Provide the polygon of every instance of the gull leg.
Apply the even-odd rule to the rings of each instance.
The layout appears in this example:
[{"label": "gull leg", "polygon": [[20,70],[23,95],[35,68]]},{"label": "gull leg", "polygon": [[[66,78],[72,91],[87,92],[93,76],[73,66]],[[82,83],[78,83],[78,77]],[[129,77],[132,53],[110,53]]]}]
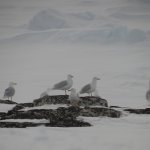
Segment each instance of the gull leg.
[{"label": "gull leg", "polygon": [[67,95],[66,90],[65,91],[65,95]]}]

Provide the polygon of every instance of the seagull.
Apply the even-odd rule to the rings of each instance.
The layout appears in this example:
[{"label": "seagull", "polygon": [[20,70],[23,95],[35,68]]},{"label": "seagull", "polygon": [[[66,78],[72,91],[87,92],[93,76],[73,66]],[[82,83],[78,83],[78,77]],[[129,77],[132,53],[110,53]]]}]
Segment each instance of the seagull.
[{"label": "seagull", "polygon": [[92,91],[93,93],[96,89],[97,80],[99,80],[101,79],[97,77],[93,77],[92,82],[88,84],[81,88],[83,89],[80,90],[80,94],[86,93],[91,94],[92,97]]},{"label": "seagull", "polygon": [[66,91],[70,89],[71,88],[73,84],[73,79],[72,81],[73,76],[69,74],[67,77],[67,80],[62,81],[58,83],[53,86],[52,90],[64,90],[65,91],[65,96],[67,94]]},{"label": "seagull", "polygon": [[48,88],[47,88],[45,92],[44,90],[44,92],[40,94],[40,98],[45,97],[43,96],[48,96],[48,92],[52,89]]},{"label": "seagull", "polygon": [[14,82],[10,82],[9,85],[10,86],[6,89],[5,90],[4,94],[4,98],[8,98],[8,101],[10,97],[12,102],[12,99],[13,95],[14,97],[15,91],[14,85],[16,85],[18,84]]},{"label": "seagull", "polygon": [[72,90],[68,90],[71,91],[69,97],[70,104],[73,106],[79,106],[80,98],[78,94],[79,93],[77,93],[75,88],[70,89]]},{"label": "seagull", "polygon": [[148,91],[146,93],[146,98],[149,103],[150,101],[150,82],[149,80],[149,84]]},{"label": "seagull", "polygon": [[100,97],[98,90],[97,91],[97,88],[94,92],[94,96],[97,97],[101,98]]}]

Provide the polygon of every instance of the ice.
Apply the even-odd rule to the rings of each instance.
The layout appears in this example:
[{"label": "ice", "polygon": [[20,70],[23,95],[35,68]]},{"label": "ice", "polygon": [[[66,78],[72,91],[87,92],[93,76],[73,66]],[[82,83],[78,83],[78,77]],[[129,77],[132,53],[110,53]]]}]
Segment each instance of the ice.
[{"label": "ice", "polygon": [[45,10],[41,11],[34,16],[30,21],[28,27],[28,29],[33,30],[37,30],[39,31],[49,29],[55,29],[64,28],[66,23],[66,21],[61,17],[61,13],[60,13],[57,11],[52,9],[50,10]]},{"label": "ice", "polygon": [[[105,25],[98,28],[90,29],[60,29],[56,30],[56,29],[51,30],[42,32],[29,32],[6,39],[0,41],[0,43],[8,43],[6,42],[15,43],[28,43],[30,44],[35,43],[48,42],[52,43],[56,42],[65,43],[71,42],[72,43],[93,43],[98,44],[100,43],[105,45],[106,44],[110,45],[111,44],[132,44],[142,42],[149,39],[148,33],[140,29],[130,29],[125,26],[115,26],[117,27],[109,26]],[[42,25],[39,25],[39,27],[43,28],[42,27]],[[35,29],[38,25],[36,25],[34,29]]]}]

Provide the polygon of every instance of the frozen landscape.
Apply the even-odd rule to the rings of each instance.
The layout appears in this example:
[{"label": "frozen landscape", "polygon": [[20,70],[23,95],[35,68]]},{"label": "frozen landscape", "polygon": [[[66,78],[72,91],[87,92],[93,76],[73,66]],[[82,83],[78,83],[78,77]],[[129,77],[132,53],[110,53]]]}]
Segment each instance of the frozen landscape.
[{"label": "frozen landscape", "polygon": [[[145,96],[150,78],[150,4],[149,0],[56,0],[6,0],[0,2],[0,68],[1,72],[0,81],[0,99],[3,98],[4,91],[8,86],[9,81],[17,82],[15,95],[12,100],[21,103],[30,102],[40,97],[41,93],[59,81],[66,79],[67,74],[71,74],[74,76],[73,81],[73,85],[78,91],[95,76],[101,79],[98,83],[97,87],[100,97],[107,99],[109,106],[113,105],[134,108],[150,108],[146,100]],[[56,150],[60,149],[65,150],[123,150],[149,150],[150,146],[149,140],[150,138],[150,115],[139,115],[126,113],[120,118],[98,117],[83,117],[79,118],[89,122],[93,125],[92,127],[70,128],[47,127],[41,126],[41,127],[21,129],[0,128],[0,150],[23,150],[30,149],[37,150],[46,149]],[[6,112],[11,109],[15,105],[0,104],[0,112]],[[54,90],[49,92],[49,95],[61,95],[65,92]],[[56,107],[58,106],[42,106],[47,109]],[[31,120],[37,122],[46,122],[46,120]]]}]

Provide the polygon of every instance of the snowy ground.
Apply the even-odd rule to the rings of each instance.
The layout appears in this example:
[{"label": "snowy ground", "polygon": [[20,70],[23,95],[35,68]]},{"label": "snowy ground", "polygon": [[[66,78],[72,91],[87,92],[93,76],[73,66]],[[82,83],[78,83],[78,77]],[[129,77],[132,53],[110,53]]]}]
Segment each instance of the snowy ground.
[{"label": "snowy ground", "polygon": [[29,149],[39,150],[43,149],[46,150],[51,149],[55,150],[59,149],[66,150],[90,150],[92,149],[97,150],[101,149],[106,150],[113,150],[111,149],[120,150],[139,150],[143,149],[144,150],[148,150],[150,146],[149,142],[150,128],[150,120],[149,116],[132,115],[129,117],[124,117],[120,119],[102,118],[91,118],[83,119],[92,122],[94,127],[78,128],[48,128],[42,127],[22,129],[0,129],[1,134],[0,138],[1,144],[1,149],[5,150],[14,149],[18,150],[20,149],[24,150]]},{"label": "snowy ground", "polygon": [[[97,76],[101,78],[98,84],[99,95],[104,98],[108,99],[109,105],[116,105],[128,107],[147,107],[147,103],[145,99],[145,93],[148,88],[148,81],[150,78],[150,17],[150,4],[149,0],[112,0],[54,0],[6,0],[0,2],[0,69],[1,73],[0,78],[0,97],[3,98],[3,93],[9,81],[14,81],[18,83],[16,87],[16,93],[14,97],[14,101],[19,102],[30,102],[34,99],[39,98],[40,94],[57,82],[65,79],[68,73],[74,75],[74,87],[79,91],[83,85],[90,82],[93,76]],[[28,149],[39,150],[43,149],[86,150],[90,149],[115,150],[148,150],[150,146],[149,142],[150,134],[150,124],[148,115],[127,115],[119,119],[101,118],[85,118],[91,121],[94,126],[89,128],[47,128],[41,127],[37,128],[17,129],[0,129],[0,150],[19,149]],[[8,106],[1,104],[0,111],[5,112]],[[48,94],[63,94],[63,91],[52,91]]]},{"label": "snowy ground", "polygon": [[[28,149],[39,150],[43,149],[46,150],[50,149],[55,150],[59,149],[66,150],[90,150],[92,149],[97,150],[101,149],[106,150],[113,150],[111,149],[120,150],[148,150],[150,146],[149,142],[150,128],[150,115],[138,115],[125,113],[121,118],[117,119],[105,117],[78,117],[79,121],[81,119],[91,123],[93,125],[92,127],[72,128],[62,128],[50,127],[52,128],[41,126],[41,127],[21,129],[3,129],[5,128],[0,129],[1,136],[0,137],[0,148],[3,150],[7,150],[11,149],[20,150],[20,149],[24,150]],[[24,120],[17,119],[15,120],[11,119],[9,120],[3,120],[5,121],[30,122],[43,123],[47,123],[48,121],[44,119],[38,120],[22,119]],[[52,106],[42,106],[46,109]],[[9,109],[8,105],[5,110]]]}]

